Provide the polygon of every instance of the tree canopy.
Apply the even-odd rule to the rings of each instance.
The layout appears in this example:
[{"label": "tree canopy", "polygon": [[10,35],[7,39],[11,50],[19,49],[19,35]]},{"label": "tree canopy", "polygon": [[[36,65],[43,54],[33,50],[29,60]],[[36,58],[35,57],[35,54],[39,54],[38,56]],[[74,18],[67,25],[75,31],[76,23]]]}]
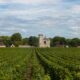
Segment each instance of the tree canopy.
[{"label": "tree canopy", "polygon": [[28,42],[28,44],[32,46],[36,46],[37,48],[38,44],[38,38],[34,36],[30,36]]},{"label": "tree canopy", "polygon": [[[17,47],[20,45],[28,45],[38,47],[39,43],[38,37],[34,36],[30,36],[29,38],[24,37],[26,38],[22,38],[22,35],[19,33],[15,33],[11,36],[0,36],[1,42],[2,40],[5,46],[6,44],[6,47],[10,47],[12,44],[16,46]],[[66,46],[67,45],[71,47],[75,47],[80,46],[80,39],[78,38],[67,39],[67,38],[59,36],[54,36],[56,37],[50,38],[51,42],[51,47],[54,47],[62,45],[62,46]]]},{"label": "tree canopy", "polygon": [[11,37],[12,44],[13,44],[17,47],[21,44],[22,38],[21,34],[19,33],[14,33]]}]

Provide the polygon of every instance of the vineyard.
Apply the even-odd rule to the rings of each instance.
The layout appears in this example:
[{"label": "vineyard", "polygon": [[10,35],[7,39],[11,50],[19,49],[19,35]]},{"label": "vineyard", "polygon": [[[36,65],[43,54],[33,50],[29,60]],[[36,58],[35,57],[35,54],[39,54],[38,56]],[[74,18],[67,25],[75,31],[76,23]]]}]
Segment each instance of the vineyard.
[{"label": "vineyard", "polygon": [[0,51],[0,80],[80,80],[80,49],[78,48],[26,48],[28,49],[24,48],[1,48]]}]

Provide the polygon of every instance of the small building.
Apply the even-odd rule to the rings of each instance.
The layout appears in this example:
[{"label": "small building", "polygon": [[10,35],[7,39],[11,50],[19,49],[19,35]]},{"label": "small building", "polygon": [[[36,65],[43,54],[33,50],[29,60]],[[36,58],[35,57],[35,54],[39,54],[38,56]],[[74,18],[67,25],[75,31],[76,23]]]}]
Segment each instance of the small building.
[{"label": "small building", "polygon": [[15,47],[15,45],[13,44],[9,47]]},{"label": "small building", "polygon": [[64,46],[67,48],[69,48],[69,45]]},{"label": "small building", "polygon": [[43,34],[39,34],[39,47],[44,47],[42,48],[49,47],[50,47],[50,39],[45,37]]}]

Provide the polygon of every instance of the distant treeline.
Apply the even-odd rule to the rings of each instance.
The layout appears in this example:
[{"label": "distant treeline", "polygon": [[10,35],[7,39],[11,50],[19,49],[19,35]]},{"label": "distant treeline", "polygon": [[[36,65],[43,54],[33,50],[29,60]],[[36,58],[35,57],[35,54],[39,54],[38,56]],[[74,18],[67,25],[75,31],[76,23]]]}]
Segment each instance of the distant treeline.
[{"label": "distant treeline", "polygon": [[[38,37],[34,36],[31,36],[27,38],[22,38],[22,35],[19,33],[15,33],[11,36],[0,36],[0,44],[4,43],[3,44],[7,47],[10,47],[12,44],[17,47],[20,45],[28,45],[38,47],[39,40]],[[58,36],[54,36],[56,37],[50,38],[51,43],[51,47],[63,47],[67,46],[72,47],[76,47],[80,46],[80,38],[66,39],[68,38]]]},{"label": "distant treeline", "polygon": [[75,38],[69,39],[68,37],[68,39],[64,37],[57,36],[53,38],[51,38],[51,46],[53,47],[57,46],[70,47],[79,47],[80,45],[80,39],[79,38]]}]

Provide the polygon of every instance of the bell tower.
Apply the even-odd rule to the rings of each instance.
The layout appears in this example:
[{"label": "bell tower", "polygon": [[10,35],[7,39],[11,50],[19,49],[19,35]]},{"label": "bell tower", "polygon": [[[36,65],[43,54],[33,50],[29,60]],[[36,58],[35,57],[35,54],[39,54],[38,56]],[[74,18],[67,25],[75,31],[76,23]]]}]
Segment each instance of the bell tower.
[{"label": "bell tower", "polygon": [[42,47],[43,45],[43,41],[44,37],[43,34],[39,34],[39,47]]},{"label": "bell tower", "polygon": [[43,35],[44,34],[39,34],[39,47],[45,47],[43,48],[47,47],[50,47],[50,40]]}]

